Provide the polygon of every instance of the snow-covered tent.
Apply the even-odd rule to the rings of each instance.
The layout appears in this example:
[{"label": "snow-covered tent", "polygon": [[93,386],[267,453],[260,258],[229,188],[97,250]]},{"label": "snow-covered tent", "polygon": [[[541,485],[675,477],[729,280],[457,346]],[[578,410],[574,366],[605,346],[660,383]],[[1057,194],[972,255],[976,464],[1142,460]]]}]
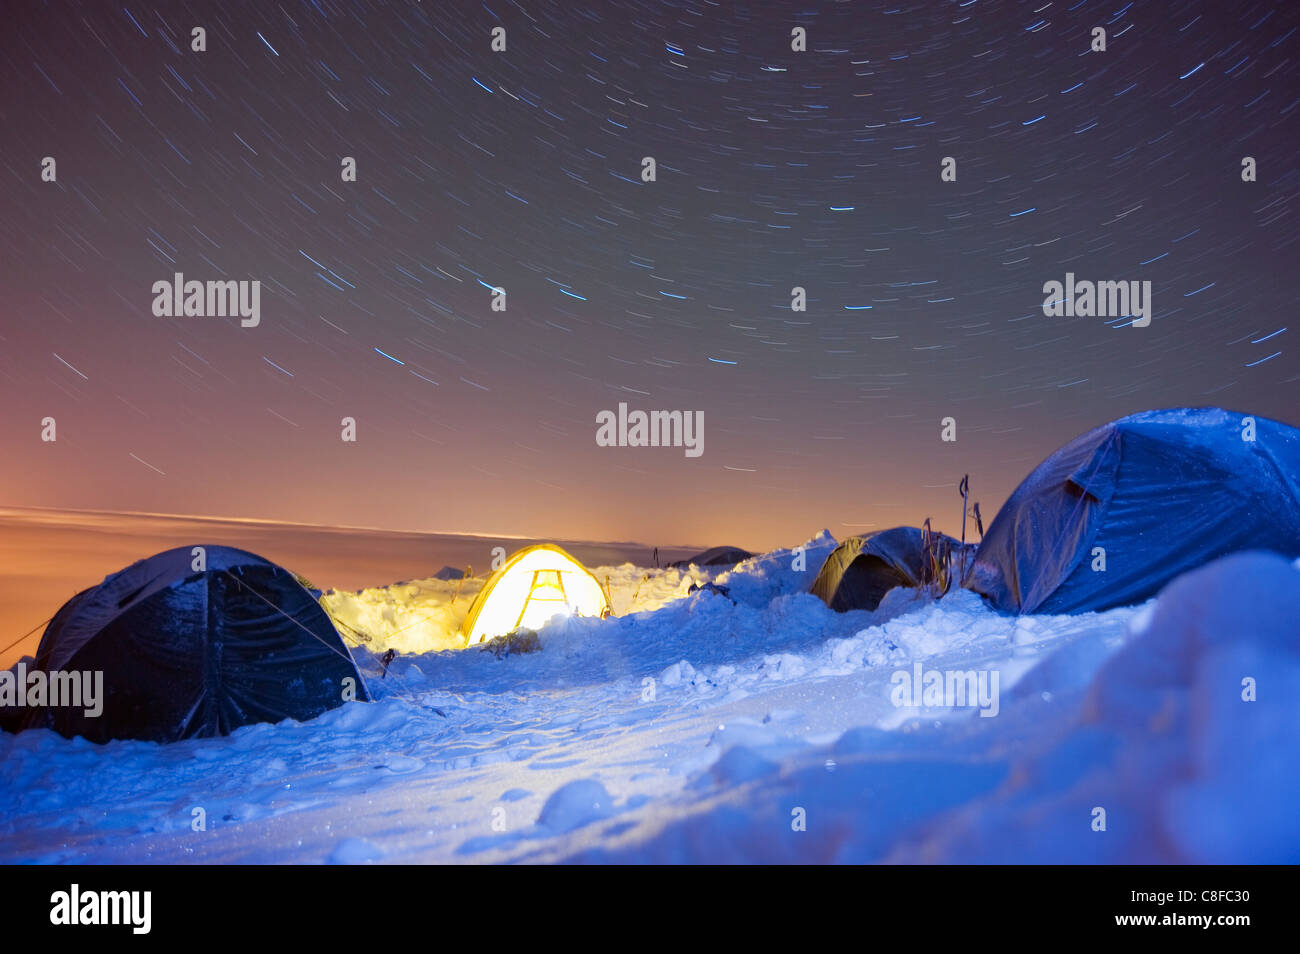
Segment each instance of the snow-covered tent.
[{"label": "snow-covered tent", "polygon": [[220,545],[171,549],[137,562],[68,600],[46,627],[32,669],[46,673],[39,680],[53,685],[52,673],[102,673],[101,713],[88,715],[85,705],[27,706],[19,728],[50,728],[68,737],[80,735],[94,742],[134,739],[163,742],[225,734],[247,723],[310,719],[350,699],[369,701],[364,683],[327,614],[292,573],[254,554]]},{"label": "snow-covered tent", "polygon": [[519,550],[491,575],[469,609],[462,631],[469,646],[523,628],[538,629],[555,614],[603,617],[609,614],[609,602],[603,587],[584,566],[560,547],[549,544],[538,544]]},{"label": "snow-covered tent", "polygon": [[1274,421],[1215,408],[1150,410],[1093,429],[1052,454],[1021,483],[995,517],[978,550],[966,584],[1002,610],[1019,613],[1071,613],[1138,603],[1152,596],[1174,577],[1230,553],[1252,549],[1268,549],[1290,557],[1300,554],[1300,430]]},{"label": "snow-covered tent", "polygon": [[[923,583],[927,562],[923,544],[924,530],[912,527],[899,527],[845,539],[825,560],[810,590],[832,609],[839,612],[856,609],[875,610],[887,592],[898,586],[917,587]],[[956,539],[935,534],[941,552],[955,558],[961,551],[961,544]]]}]

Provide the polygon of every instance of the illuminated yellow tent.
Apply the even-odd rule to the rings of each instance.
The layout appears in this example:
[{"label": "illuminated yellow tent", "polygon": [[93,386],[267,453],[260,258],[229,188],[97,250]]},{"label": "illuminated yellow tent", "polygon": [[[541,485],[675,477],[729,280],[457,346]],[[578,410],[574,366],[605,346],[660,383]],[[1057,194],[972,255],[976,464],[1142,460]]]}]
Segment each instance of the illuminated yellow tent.
[{"label": "illuminated yellow tent", "polygon": [[471,606],[461,631],[470,646],[521,628],[538,629],[555,614],[601,617],[608,615],[610,602],[598,581],[583,565],[558,546],[546,543],[527,547],[511,555],[503,565],[491,575]]}]

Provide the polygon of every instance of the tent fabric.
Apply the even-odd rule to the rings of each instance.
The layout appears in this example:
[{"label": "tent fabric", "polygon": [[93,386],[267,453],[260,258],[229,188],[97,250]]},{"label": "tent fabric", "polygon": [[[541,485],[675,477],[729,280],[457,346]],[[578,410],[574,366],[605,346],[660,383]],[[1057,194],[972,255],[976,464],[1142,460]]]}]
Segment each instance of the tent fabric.
[{"label": "tent fabric", "polygon": [[527,547],[511,555],[501,567],[492,574],[470,607],[462,631],[469,645],[477,644],[497,636],[507,635],[520,628],[538,629],[555,614],[603,617],[609,613],[609,602],[603,587],[583,565],[560,547],[548,543]]},{"label": "tent fabric", "polygon": [[709,549],[692,557],[667,564],[667,568],[686,569],[693,565],[702,567],[709,566],[732,566],[752,557],[752,553],[736,547],[726,546],[717,546]]},{"label": "tent fabric", "polygon": [[1300,553],[1300,430],[1256,416],[1252,441],[1245,415],[1216,408],[1180,408],[1139,413],[1093,429],[1053,453],[1021,483],[995,517],[978,550],[966,585],[1003,611],[1018,613],[1069,613],[1100,610],[1146,601],[1174,577],[1232,552],[1263,548],[1293,557]]},{"label": "tent fabric", "polygon": [[46,627],[33,666],[47,672],[103,672],[103,711],[92,718],[80,707],[32,707],[25,711],[20,728],[50,728],[68,737],[79,735],[97,743],[126,738],[161,742],[226,734],[247,723],[310,719],[342,703],[349,687],[358,701],[369,701],[363,681],[327,614],[292,573],[260,557],[235,548],[204,546],[205,570],[193,570],[194,548],[181,546],[137,562],[68,600]]},{"label": "tent fabric", "polygon": [[[899,586],[920,587],[926,563],[923,545],[924,530],[913,527],[899,527],[845,539],[828,555],[810,590],[833,610],[840,612],[856,609],[875,610],[888,591]],[[958,555],[962,545],[953,538],[935,534],[951,555]]]}]

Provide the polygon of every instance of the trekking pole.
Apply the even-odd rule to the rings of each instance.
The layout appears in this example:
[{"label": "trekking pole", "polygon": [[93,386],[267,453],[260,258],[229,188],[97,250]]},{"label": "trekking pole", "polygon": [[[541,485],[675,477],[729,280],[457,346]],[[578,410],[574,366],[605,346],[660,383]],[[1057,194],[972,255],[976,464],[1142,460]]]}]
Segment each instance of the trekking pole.
[{"label": "trekking pole", "polygon": [[961,536],[961,565],[960,582],[964,587],[966,565],[965,554],[965,549],[966,543],[965,538],[969,488],[969,475],[965,474],[961,482],[959,488],[959,492],[963,500],[963,510]]},{"label": "trekking pole", "polygon": [[922,571],[923,577],[921,581],[923,590],[929,595],[933,592],[932,582],[934,575],[935,564],[932,549],[932,533],[930,527],[930,518],[927,517],[922,527],[922,546],[923,556]]}]

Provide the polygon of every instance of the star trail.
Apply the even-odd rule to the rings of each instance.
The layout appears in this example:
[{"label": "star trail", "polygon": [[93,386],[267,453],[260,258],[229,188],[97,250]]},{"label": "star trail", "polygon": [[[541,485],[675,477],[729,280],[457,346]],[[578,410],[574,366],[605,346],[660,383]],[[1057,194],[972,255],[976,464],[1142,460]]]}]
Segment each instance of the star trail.
[{"label": "star trail", "polygon": [[[6,8],[2,77],[0,317],[0,496],[9,504],[272,518],[343,525],[764,547],[797,543],[818,530],[934,521],[950,532],[961,511],[955,488],[964,472],[989,514],[1040,458],[1089,427],[1149,407],[1217,405],[1297,423],[1299,368],[1288,328],[1295,299],[1299,6],[1290,2],[856,3],[554,2],[21,3]],[[706,453],[597,445],[595,416],[620,404],[703,413]],[[1044,315],[1044,284],[1067,277],[1150,284],[1151,321]],[[249,328],[236,315],[154,314],[152,286],[180,275],[205,283],[260,283],[260,322]],[[341,419],[356,420],[356,442],[340,441]],[[41,441],[44,418],[57,420],[58,441]],[[939,440],[946,417],[956,420],[956,442]]]}]

